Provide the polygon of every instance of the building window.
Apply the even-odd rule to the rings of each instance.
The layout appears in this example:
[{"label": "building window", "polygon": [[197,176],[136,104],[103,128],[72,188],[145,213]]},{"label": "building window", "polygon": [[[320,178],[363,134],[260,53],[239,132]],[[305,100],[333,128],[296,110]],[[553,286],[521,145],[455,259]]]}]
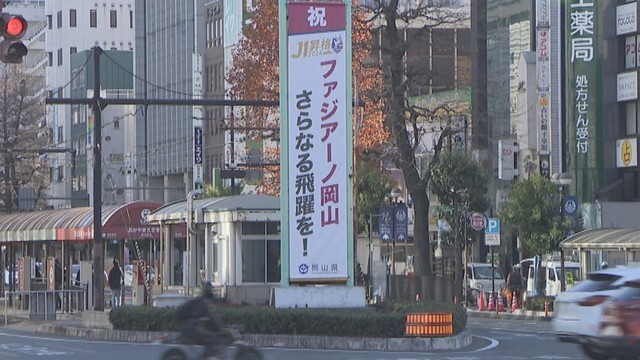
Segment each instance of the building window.
[{"label": "building window", "polygon": [[633,135],[637,134],[637,123],[638,119],[637,108],[637,101],[630,101],[626,103],[626,135]]},{"label": "building window", "polygon": [[114,116],[113,124],[113,128],[115,129],[119,129],[120,127],[120,123],[119,118],[115,117]]},{"label": "building window", "polygon": [[58,126],[57,133],[57,142],[60,144],[64,142],[64,135],[63,126]]},{"label": "building window", "polygon": [[133,11],[130,11],[129,14],[130,28],[133,29],[134,27],[134,15]]},{"label": "building window", "polygon": [[61,28],[62,26],[62,11],[58,11],[57,14],[57,28]]},{"label": "building window", "polygon": [[249,283],[274,283],[280,281],[280,269],[279,265],[280,255],[280,242],[278,232],[278,222],[242,222],[242,281]]},{"label": "building window", "polygon": [[47,52],[48,60],[48,66],[51,67],[53,66],[53,56],[52,52]]},{"label": "building window", "polygon": [[52,15],[47,15],[47,19],[48,29],[53,29],[53,24]]},{"label": "building window", "polygon": [[96,28],[97,26],[97,10],[90,10],[90,27],[92,28]]},{"label": "building window", "polygon": [[75,28],[77,25],[76,10],[74,9],[70,9],[69,11],[70,23],[70,27]]},{"label": "building window", "polygon": [[116,28],[117,26],[117,11],[115,10],[111,10],[110,13],[110,27],[112,28]]},{"label": "building window", "polygon": [[58,166],[57,168],[57,172],[56,181],[58,182],[62,182],[64,178],[64,167],[62,166]]},{"label": "building window", "polygon": [[63,64],[63,55],[62,51],[64,51],[60,48],[57,53],[57,65],[60,66]]},{"label": "building window", "polygon": [[77,53],[77,47],[70,47],[70,55],[73,55]]}]

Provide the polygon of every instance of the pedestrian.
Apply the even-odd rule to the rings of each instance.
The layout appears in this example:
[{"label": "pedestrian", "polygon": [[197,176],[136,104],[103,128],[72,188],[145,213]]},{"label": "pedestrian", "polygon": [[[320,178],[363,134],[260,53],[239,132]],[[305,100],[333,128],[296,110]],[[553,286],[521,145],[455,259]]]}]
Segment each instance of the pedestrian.
[{"label": "pedestrian", "polygon": [[521,307],[522,291],[524,287],[524,282],[519,270],[517,266],[513,266],[512,270],[509,274],[507,278],[506,283],[507,288],[511,294],[516,296],[516,299],[519,307],[520,305]]},{"label": "pedestrian", "polygon": [[113,261],[113,266],[108,275],[108,282],[113,294],[113,307],[116,308],[122,306],[122,287],[124,279],[122,271],[119,266],[119,262],[116,258]]},{"label": "pedestrian", "polygon": [[[55,290],[61,290],[62,286],[62,278],[63,274],[62,267],[60,262],[56,257],[55,261],[54,272],[54,282]],[[56,291],[56,308],[61,310],[62,306],[62,300],[59,291]]]}]

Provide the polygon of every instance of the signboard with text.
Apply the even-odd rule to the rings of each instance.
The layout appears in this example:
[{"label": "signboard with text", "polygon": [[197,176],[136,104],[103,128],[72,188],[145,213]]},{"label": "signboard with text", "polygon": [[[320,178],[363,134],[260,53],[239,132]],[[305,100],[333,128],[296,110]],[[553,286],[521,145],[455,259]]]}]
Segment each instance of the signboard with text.
[{"label": "signboard with text", "polygon": [[[568,0],[565,5],[564,35],[567,46],[565,58],[565,100],[567,132],[567,168],[573,172],[575,192],[583,204],[594,202],[596,190],[601,186],[602,172],[598,165],[605,161],[602,148],[597,145],[601,143],[602,125],[603,95],[601,58],[603,58],[603,37],[599,35],[599,30],[604,26],[601,22],[602,8],[605,2],[601,1]],[[634,97],[634,90],[626,92],[633,80],[624,78],[622,82],[625,97]]]},{"label": "signboard with text", "polygon": [[349,180],[348,157],[350,146],[347,89],[347,56],[346,7],[344,3],[288,2],[288,40],[287,44],[288,80],[288,115],[287,124],[289,144],[287,155],[288,176],[289,258],[290,282],[345,281],[348,277],[348,188]]},{"label": "signboard with text", "polygon": [[500,220],[496,218],[487,218],[487,225],[485,231],[485,245],[490,246],[500,246]]}]

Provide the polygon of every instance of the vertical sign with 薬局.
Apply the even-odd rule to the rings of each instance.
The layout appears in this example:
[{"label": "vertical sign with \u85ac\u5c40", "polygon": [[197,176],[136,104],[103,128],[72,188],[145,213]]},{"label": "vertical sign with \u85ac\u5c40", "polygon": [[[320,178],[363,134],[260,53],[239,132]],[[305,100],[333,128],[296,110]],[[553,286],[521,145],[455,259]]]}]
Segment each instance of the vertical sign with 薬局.
[{"label": "vertical sign with \u85ac\u5c40", "polygon": [[584,204],[594,201],[596,190],[601,186],[600,182],[601,176],[598,164],[604,161],[602,146],[598,146],[601,134],[602,108],[602,68],[601,63],[603,46],[601,33],[603,26],[600,22],[600,15],[605,2],[596,0],[568,0],[565,5],[565,15],[566,55],[565,96],[567,136],[567,167],[575,173],[574,180],[575,192]]},{"label": "vertical sign with \u85ac\u5c40", "polygon": [[288,6],[288,44],[287,48],[288,68],[288,129],[289,139],[288,170],[289,260],[290,280],[298,282],[331,281],[342,281],[348,277],[348,208],[347,204],[348,170],[348,128],[349,124],[347,103],[346,10],[344,3],[290,2]]}]

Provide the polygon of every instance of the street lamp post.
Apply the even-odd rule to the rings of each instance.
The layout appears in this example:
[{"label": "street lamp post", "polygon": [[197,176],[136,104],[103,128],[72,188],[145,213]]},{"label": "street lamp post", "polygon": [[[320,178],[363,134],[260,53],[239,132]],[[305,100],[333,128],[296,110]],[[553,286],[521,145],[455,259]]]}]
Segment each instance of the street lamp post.
[{"label": "street lamp post", "polygon": [[[560,186],[561,199],[560,214],[563,224],[565,217],[564,201],[565,193],[565,186],[571,185],[573,181],[571,174],[564,172],[560,174],[556,173],[552,174],[551,179],[554,184]],[[560,247],[561,274],[561,291],[566,291],[565,272],[565,260],[564,249]]]}]

